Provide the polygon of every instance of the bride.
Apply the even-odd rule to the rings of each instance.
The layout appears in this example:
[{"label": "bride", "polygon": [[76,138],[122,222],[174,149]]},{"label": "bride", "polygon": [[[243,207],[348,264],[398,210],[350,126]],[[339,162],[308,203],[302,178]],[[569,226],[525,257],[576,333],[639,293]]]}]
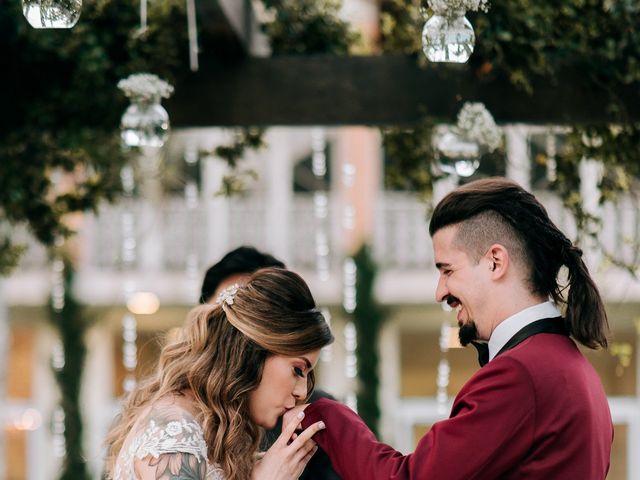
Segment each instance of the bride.
[{"label": "bride", "polygon": [[216,305],[202,305],[192,310],[180,334],[163,347],[156,373],[137,387],[127,399],[123,410],[107,437],[107,478],[118,480],[148,479],[275,480],[297,479],[317,448],[311,437],[325,426],[319,421],[298,436],[294,433],[303,417],[298,417],[287,425],[279,438],[265,454],[259,455],[258,450],[264,430],[273,427],[281,415],[306,399],[314,387],[314,369],[321,348],[333,341],[333,337],[306,284],[297,274],[284,269],[268,268],[254,273],[243,286],[233,285],[221,294]]}]

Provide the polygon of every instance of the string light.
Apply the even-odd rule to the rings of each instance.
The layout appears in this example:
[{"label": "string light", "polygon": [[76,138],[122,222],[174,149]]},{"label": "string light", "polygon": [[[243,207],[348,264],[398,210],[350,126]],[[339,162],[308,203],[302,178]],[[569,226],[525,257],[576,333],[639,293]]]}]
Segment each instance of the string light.
[{"label": "string light", "polygon": [[52,431],[52,441],[53,453],[56,458],[63,458],[66,454],[66,444],[64,435],[65,431],[65,414],[63,409],[59,406],[53,411],[51,431]]},{"label": "string light", "polygon": [[[345,354],[345,373],[347,378],[352,380],[356,378],[357,374],[357,359],[356,355],[357,343],[357,333],[355,325],[352,321],[348,321],[345,326],[344,332]],[[345,404],[353,410],[357,412],[357,397],[355,393],[355,389],[351,388],[345,395]]]},{"label": "string light", "polygon": [[184,159],[187,169],[187,179],[184,191],[185,203],[187,208],[189,240],[187,243],[187,250],[185,262],[186,275],[189,280],[189,288],[193,287],[198,283],[199,270],[199,262],[196,243],[196,237],[194,232],[198,232],[198,211],[200,204],[200,193],[195,173],[199,167],[199,155],[196,148],[190,147],[185,150]]},{"label": "string light", "polygon": [[345,188],[345,202],[343,208],[343,228],[348,231],[355,229],[355,208],[351,201],[350,197],[347,193],[349,189],[353,186],[356,169],[355,165],[346,160],[342,167],[342,181]]},{"label": "string light", "polygon": [[447,389],[449,384],[450,376],[450,366],[446,356],[449,349],[449,341],[451,334],[451,327],[447,322],[443,322],[440,333],[439,345],[441,354],[441,357],[438,365],[436,382],[437,390],[436,400],[437,402],[437,410],[438,414],[443,415],[447,414],[448,394]]},{"label": "string light", "polygon": [[[327,363],[332,361],[333,357],[333,347],[331,343],[321,349],[321,353],[320,355],[321,361]],[[329,309],[325,307],[321,309],[322,314],[329,327],[331,327],[331,322],[332,318]]]},{"label": "string light", "polygon": [[348,314],[352,314],[354,312],[357,305],[356,300],[356,280],[357,268],[353,258],[349,257],[344,260],[343,267],[343,308]]},{"label": "string light", "polygon": [[64,267],[64,262],[58,254],[54,259],[52,265],[52,282],[51,295],[52,307],[55,312],[59,313],[64,309],[65,303]]},{"label": "string light", "polygon": [[323,187],[314,191],[313,201],[314,207],[315,231],[314,239],[315,247],[315,261],[317,274],[321,281],[328,281],[329,277],[330,265],[329,259],[330,251],[328,229],[328,212],[329,200],[327,191],[325,187],[326,183],[327,164],[326,163],[326,140],[325,129],[318,127],[312,129],[311,133],[312,153],[312,171],[317,181],[317,184]]},{"label": "string light", "polygon": [[[123,272],[130,275],[135,265],[137,256],[137,244],[135,236],[135,217],[133,211],[133,196],[135,188],[135,180],[133,168],[129,164],[121,169],[121,178],[124,196],[124,207],[121,217],[122,236],[121,255],[121,264]],[[135,372],[137,364],[137,323],[133,313],[127,312],[122,319],[122,360],[125,373],[122,386],[125,392],[131,392],[136,385]],[[126,304],[134,300],[135,283],[132,278],[127,278],[123,284],[123,297]]]},{"label": "string light", "polygon": [[555,182],[557,178],[557,163],[556,159],[557,151],[557,140],[556,133],[552,130],[548,130],[546,138],[546,154],[547,158],[546,167],[546,177],[549,182]]},{"label": "string light", "polygon": [[131,314],[127,314],[123,317],[122,324],[123,344],[122,359],[125,370],[125,377],[123,383],[123,389],[127,393],[132,391],[136,384],[135,375],[135,370],[137,366],[137,348],[136,344],[137,336],[137,323],[135,317]]},{"label": "string light", "polygon": [[[358,369],[356,353],[357,345],[357,330],[354,322],[350,320],[346,323],[344,332],[345,350],[345,376],[351,380],[351,387],[345,396],[345,403],[356,412],[357,410],[357,397],[355,393],[355,384],[354,380],[357,376]],[[342,178],[344,202],[343,207],[343,227],[347,234],[355,228],[355,208],[352,203],[350,191],[354,184],[354,179],[356,172],[356,168],[354,164],[347,160],[342,165]],[[347,314],[352,314],[357,306],[356,297],[356,289],[357,267],[353,258],[348,257],[344,259],[342,271],[343,275],[343,308]]]},{"label": "string light", "polygon": [[55,371],[59,371],[63,369],[65,365],[65,357],[64,346],[59,338],[54,341],[51,353],[51,366]]},{"label": "string light", "polygon": [[[312,172],[315,177],[318,188],[314,190],[313,199],[314,224],[315,228],[314,240],[315,266],[318,277],[323,283],[330,279],[330,247],[328,229],[329,195],[326,187],[327,161],[326,154],[327,142],[324,128],[316,127],[311,130],[312,162]],[[333,347],[329,345],[322,348],[320,358],[323,363],[331,363],[333,356]],[[322,308],[322,313],[328,325],[331,326],[331,315],[328,308]]]}]

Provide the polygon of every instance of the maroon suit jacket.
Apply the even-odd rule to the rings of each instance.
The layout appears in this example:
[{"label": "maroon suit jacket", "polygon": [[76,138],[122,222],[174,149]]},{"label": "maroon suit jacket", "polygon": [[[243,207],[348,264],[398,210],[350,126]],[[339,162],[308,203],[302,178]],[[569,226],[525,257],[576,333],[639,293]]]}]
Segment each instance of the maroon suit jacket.
[{"label": "maroon suit jacket", "polygon": [[322,399],[307,407],[303,427],[324,419],[327,428],[313,437],[328,454],[338,474],[345,480],[496,480],[500,479],[537,480],[603,480],[608,472],[613,434],[613,427],[607,399],[597,373],[568,336],[543,333],[528,338],[514,348],[499,355],[476,373],[464,386],[455,399],[450,418],[436,423],[418,444],[414,453],[405,455],[378,441],[357,415],[348,408],[336,402]]}]

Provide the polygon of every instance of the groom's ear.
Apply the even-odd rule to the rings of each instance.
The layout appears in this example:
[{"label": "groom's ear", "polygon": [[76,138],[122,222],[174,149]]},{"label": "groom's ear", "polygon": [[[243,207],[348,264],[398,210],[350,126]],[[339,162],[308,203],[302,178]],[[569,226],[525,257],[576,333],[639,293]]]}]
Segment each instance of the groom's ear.
[{"label": "groom's ear", "polygon": [[502,245],[497,243],[490,246],[483,258],[488,270],[491,272],[491,279],[496,280],[504,277],[510,265],[510,258],[508,250]]}]

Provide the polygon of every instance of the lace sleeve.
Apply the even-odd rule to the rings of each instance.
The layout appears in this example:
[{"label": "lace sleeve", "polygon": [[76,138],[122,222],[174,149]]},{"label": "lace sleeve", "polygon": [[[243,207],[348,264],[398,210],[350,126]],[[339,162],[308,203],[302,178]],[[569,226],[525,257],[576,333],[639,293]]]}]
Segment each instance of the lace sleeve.
[{"label": "lace sleeve", "polygon": [[124,464],[127,472],[122,478],[159,479],[167,480],[180,479],[198,479],[212,478],[207,463],[207,449],[202,429],[193,416],[180,408],[172,407],[159,409],[155,407],[145,420],[141,429],[129,446]]}]

